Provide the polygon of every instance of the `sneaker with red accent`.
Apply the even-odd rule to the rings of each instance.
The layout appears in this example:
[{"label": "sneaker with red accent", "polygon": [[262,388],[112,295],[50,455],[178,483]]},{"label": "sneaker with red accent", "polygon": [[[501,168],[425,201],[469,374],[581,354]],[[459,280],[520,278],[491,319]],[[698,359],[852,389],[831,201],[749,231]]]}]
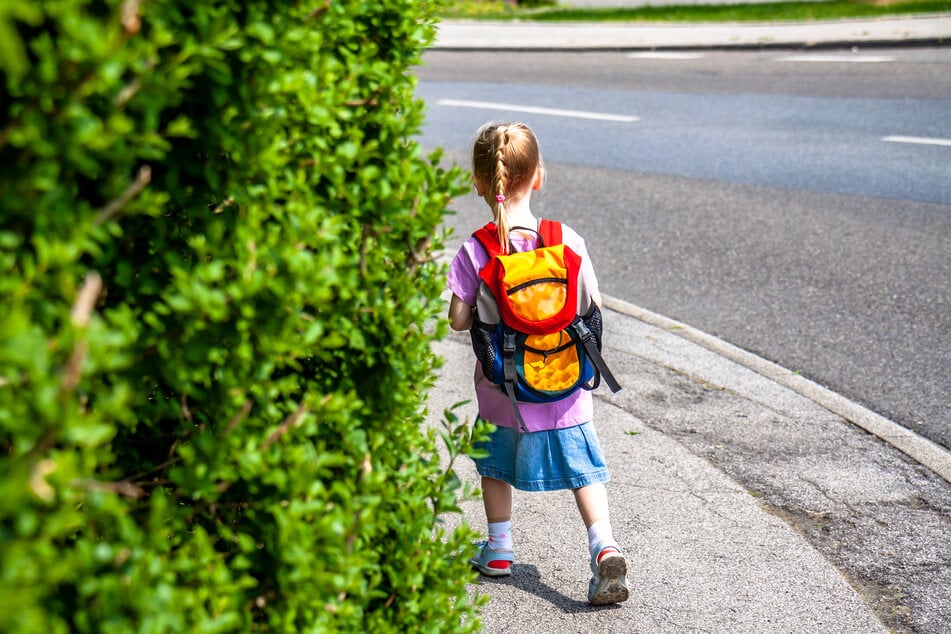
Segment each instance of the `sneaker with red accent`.
[{"label": "sneaker with red accent", "polygon": [[596,557],[592,557],[591,564],[593,575],[589,583],[588,598],[589,603],[593,605],[604,605],[623,602],[629,598],[629,591],[626,577],[627,569],[626,560],[619,550],[612,547],[601,550]]},{"label": "sneaker with red accent", "polygon": [[478,553],[470,559],[470,564],[482,574],[488,576],[494,577],[507,576],[511,575],[511,569],[514,562],[514,552],[511,550],[506,550],[502,549],[498,550],[490,548],[488,541],[477,542]]}]

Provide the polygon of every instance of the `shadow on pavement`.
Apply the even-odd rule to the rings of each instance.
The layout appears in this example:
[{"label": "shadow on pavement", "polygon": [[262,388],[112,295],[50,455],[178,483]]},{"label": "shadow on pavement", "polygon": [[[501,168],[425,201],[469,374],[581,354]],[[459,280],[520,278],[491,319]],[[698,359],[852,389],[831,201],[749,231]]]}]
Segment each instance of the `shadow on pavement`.
[{"label": "shadow on pavement", "polygon": [[535,596],[547,602],[565,614],[573,614],[591,612],[601,612],[619,609],[623,606],[619,604],[599,606],[594,606],[584,601],[580,601],[569,597],[542,581],[540,572],[535,565],[515,564],[511,576],[494,578],[490,577],[480,576],[478,585],[502,585],[511,587]]}]

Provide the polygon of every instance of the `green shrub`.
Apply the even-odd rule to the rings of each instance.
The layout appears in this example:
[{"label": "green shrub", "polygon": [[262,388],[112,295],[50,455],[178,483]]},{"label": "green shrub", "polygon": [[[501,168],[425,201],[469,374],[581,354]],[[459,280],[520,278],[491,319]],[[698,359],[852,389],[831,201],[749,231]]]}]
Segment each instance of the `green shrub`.
[{"label": "green shrub", "polygon": [[[52,0],[0,4],[0,556],[0,632],[463,631],[479,626],[464,586],[472,579],[464,558],[452,557],[471,538],[466,529],[443,530],[438,516],[456,510],[457,478],[437,464],[435,433],[422,431],[422,405],[435,363],[424,326],[441,308],[442,271],[429,258],[446,204],[459,190],[459,172],[443,170],[414,143],[423,115],[409,70],[433,36],[434,3],[413,1],[272,3],[261,0]],[[463,428],[452,424],[446,436],[453,454],[468,448]]]}]

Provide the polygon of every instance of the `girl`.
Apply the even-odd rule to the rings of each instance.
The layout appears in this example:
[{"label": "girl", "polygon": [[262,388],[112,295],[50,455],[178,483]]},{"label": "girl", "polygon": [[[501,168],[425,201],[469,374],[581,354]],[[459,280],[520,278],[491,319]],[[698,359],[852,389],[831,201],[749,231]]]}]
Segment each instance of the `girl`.
[{"label": "girl", "polygon": [[[610,477],[592,420],[593,402],[591,391],[580,389],[558,402],[539,404],[520,403],[519,409],[529,433],[520,433],[514,408],[506,394],[485,378],[478,362],[475,371],[475,387],[480,417],[496,426],[486,447],[489,457],[475,461],[481,480],[489,539],[479,544],[479,550],[470,563],[485,576],[510,576],[514,557],[511,532],[512,486],[523,491],[571,489],[588,532],[592,577],[588,590],[588,602],[598,605],[622,602],[627,599],[626,562],[612,533],[605,484]],[[520,252],[536,247],[537,233],[518,230],[519,226],[538,230],[538,221],[530,209],[531,193],[541,188],[544,173],[536,136],[522,123],[489,124],[479,129],[473,151],[473,176],[475,189],[491,208],[502,248]],[[453,294],[449,310],[450,326],[456,331],[468,330],[473,324],[480,271],[490,257],[473,237],[460,248],[451,264],[447,282]],[[563,224],[563,242],[582,257],[582,274],[596,304],[601,305],[596,279],[582,237]]]}]

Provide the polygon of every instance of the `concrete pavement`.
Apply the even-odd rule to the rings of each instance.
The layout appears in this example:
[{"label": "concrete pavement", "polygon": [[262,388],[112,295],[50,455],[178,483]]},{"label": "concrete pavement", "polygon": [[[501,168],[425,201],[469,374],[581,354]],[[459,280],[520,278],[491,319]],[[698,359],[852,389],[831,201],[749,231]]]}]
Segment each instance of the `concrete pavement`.
[{"label": "concrete pavement", "polygon": [[571,24],[563,23],[499,22],[458,20],[446,21],[439,25],[437,39],[432,48],[442,50],[633,50],[762,47],[815,47],[942,43],[951,42],[951,14],[914,17],[826,21],[803,23],[652,24],[588,23]]}]

